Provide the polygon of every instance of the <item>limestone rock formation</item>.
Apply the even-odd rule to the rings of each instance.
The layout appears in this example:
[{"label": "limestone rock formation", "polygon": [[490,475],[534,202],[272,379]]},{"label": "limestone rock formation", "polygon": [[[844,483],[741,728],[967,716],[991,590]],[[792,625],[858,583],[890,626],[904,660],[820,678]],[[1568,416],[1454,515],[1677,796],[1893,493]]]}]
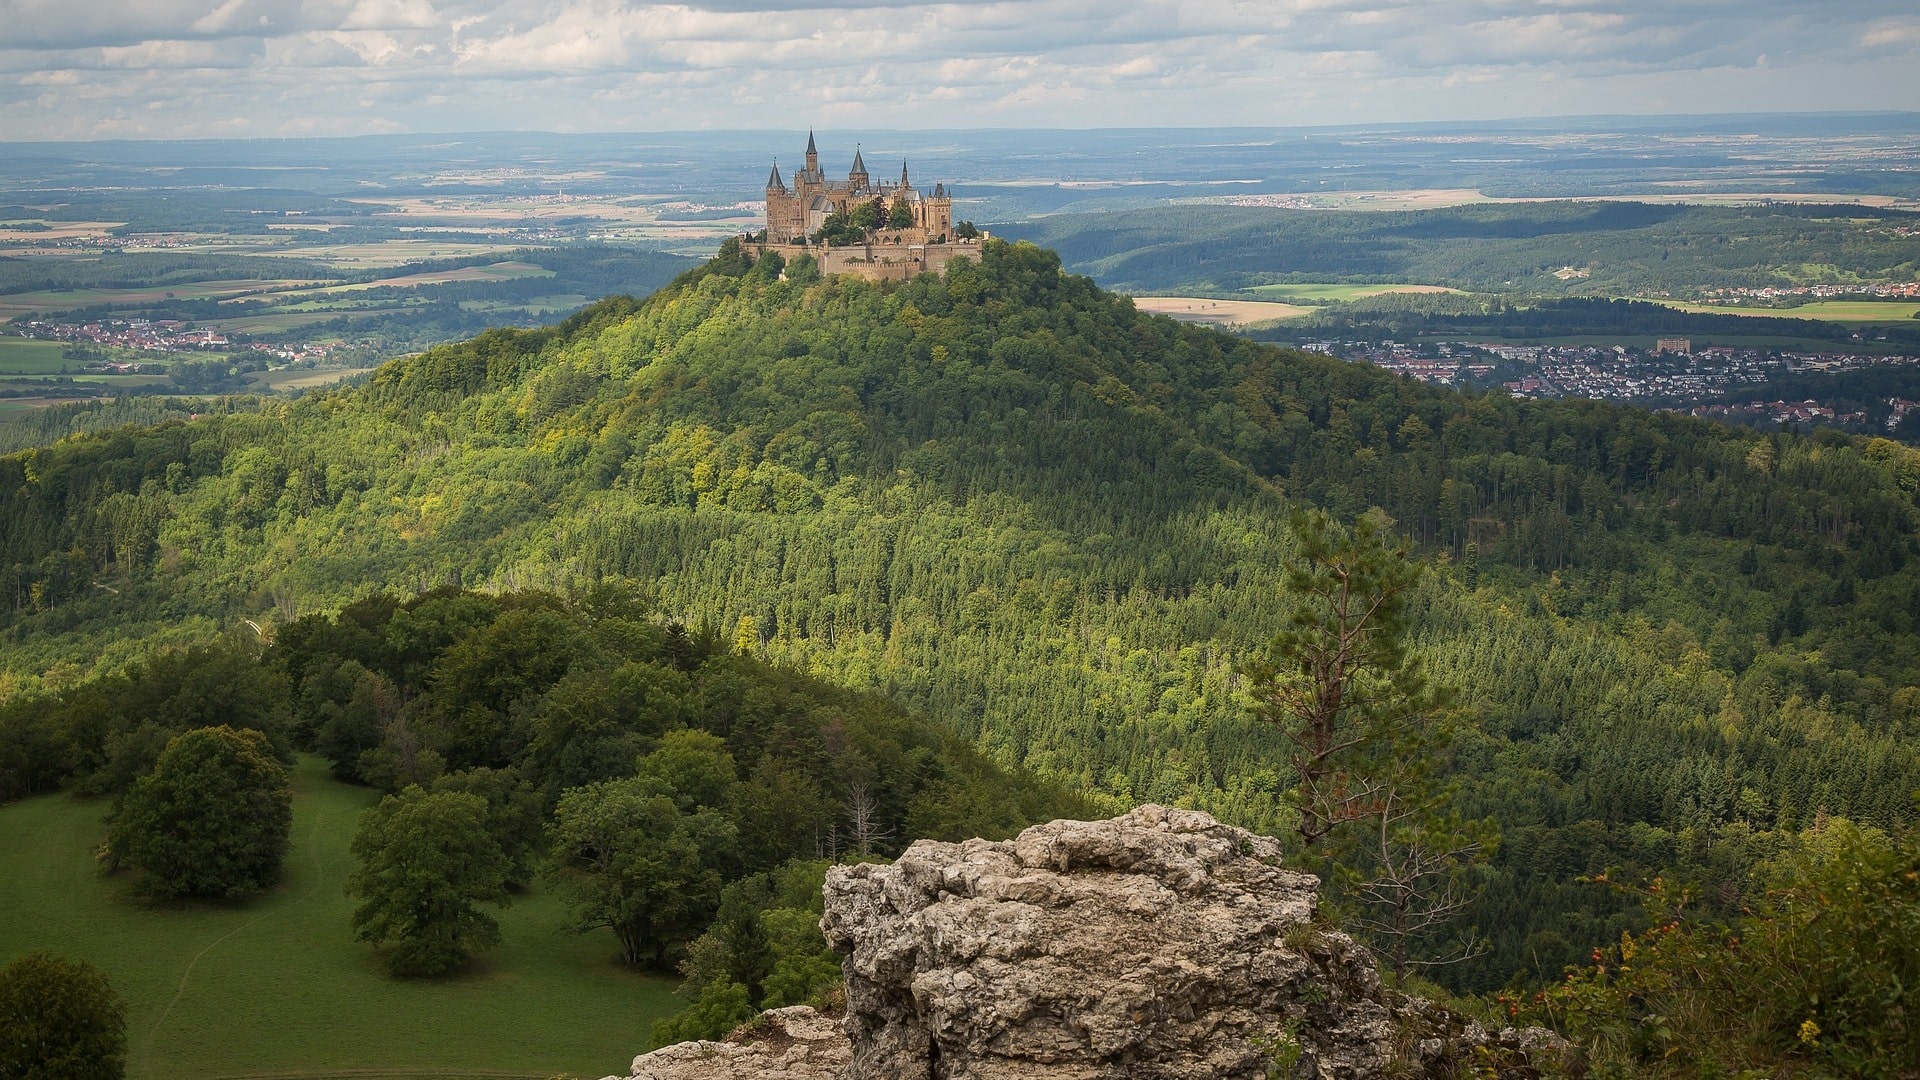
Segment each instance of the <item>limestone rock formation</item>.
[{"label": "limestone rock formation", "polygon": [[634,1059],[631,1080],[836,1080],[844,1074],[851,1057],[851,1048],[837,1021],[820,1015],[811,1008],[803,1006],[770,1010],[723,1041],[703,1041],[675,1044]]},{"label": "limestone rock formation", "polygon": [[[894,864],[839,867],[828,874],[823,932],[846,960],[845,1071],[809,1073],[787,1063],[794,1046],[766,1051],[773,1056],[745,1071],[685,1071],[687,1054],[711,1054],[716,1068],[743,1047],[691,1043],[635,1059],[635,1077],[674,1080],[727,1076],[844,1077],[848,1080],[1197,1080],[1267,1077],[1275,1065],[1296,1077],[1347,1078],[1488,1071],[1516,1077],[1537,1075],[1527,1053],[1555,1053],[1548,1032],[1488,1032],[1472,1021],[1383,989],[1369,956],[1346,935],[1315,922],[1318,879],[1283,867],[1277,842],[1218,822],[1202,813],[1146,805],[1120,818],[1094,822],[1060,821],[1028,829],[1013,841],[916,842]],[[809,1043],[806,1068],[829,1059]]]}]

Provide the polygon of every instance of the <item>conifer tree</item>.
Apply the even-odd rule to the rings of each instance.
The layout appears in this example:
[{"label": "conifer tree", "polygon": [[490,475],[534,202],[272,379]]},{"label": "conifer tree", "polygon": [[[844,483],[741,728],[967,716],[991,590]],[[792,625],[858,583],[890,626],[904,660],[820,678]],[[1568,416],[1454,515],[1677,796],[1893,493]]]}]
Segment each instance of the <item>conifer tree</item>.
[{"label": "conifer tree", "polygon": [[1428,682],[1419,660],[1406,649],[1407,601],[1422,572],[1404,541],[1393,540],[1383,513],[1363,514],[1349,530],[1318,510],[1294,513],[1289,528],[1299,550],[1286,578],[1293,605],[1285,625],[1251,669],[1262,717],[1287,734],[1296,778],[1297,833],[1310,850],[1325,842],[1337,864],[1335,880],[1345,897],[1360,903],[1352,922],[1383,951],[1395,971],[1464,959],[1478,952],[1472,939],[1443,959],[1415,955],[1416,946],[1446,929],[1467,906],[1471,867],[1488,856],[1496,839],[1489,823],[1465,821],[1447,809],[1453,792],[1438,774],[1453,741],[1453,694]]},{"label": "conifer tree", "polygon": [[1300,817],[1296,830],[1306,847],[1315,847],[1344,823],[1376,817],[1405,778],[1397,775],[1414,766],[1441,725],[1449,695],[1429,684],[1419,662],[1405,647],[1408,595],[1421,574],[1405,543],[1392,540],[1378,515],[1362,515],[1349,531],[1321,510],[1295,511],[1289,525],[1299,552],[1285,579],[1293,604],[1282,629],[1271,639],[1264,655],[1249,666],[1261,719],[1278,727],[1288,738],[1296,781],[1293,800]]}]

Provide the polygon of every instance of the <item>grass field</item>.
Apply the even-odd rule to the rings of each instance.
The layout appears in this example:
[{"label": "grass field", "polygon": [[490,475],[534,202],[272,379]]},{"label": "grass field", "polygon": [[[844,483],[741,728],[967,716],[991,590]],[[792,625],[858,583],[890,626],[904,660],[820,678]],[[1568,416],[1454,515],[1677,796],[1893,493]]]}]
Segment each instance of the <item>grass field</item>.
[{"label": "grass field", "polygon": [[1794,318],[1854,323],[1903,323],[1914,319],[1920,311],[1920,304],[1912,301],[1834,300],[1816,302],[1789,308],[1776,308],[1655,301],[1687,312],[1759,317]]},{"label": "grass field", "polygon": [[352,861],[346,849],[358,814],[374,800],[371,792],[333,782],[317,759],[304,759],[297,769],[293,843],[283,883],[267,896],[232,906],[147,906],[131,898],[126,881],[99,877],[91,857],[106,804],[53,795],[0,807],[0,962],[41,947],[99,964],[129,1005],[128,1076],[136,1080],[194,1080],[247,1077],[305,1080],[351,1076],[360,1079],[623,1074],[631,1057],[647,1048],[650,1024],[679,1006],[669,980],[624,972],[611,960],[617,950],[611,936],[565,934],[557,900],[539,893],[519,898],[499,915],[505,942],[467,976],[435,981],[397,981],[382,975],[368,947],[352,941],[348,922],[354,902],[342,892]]},{"label": "grass field", "polygon": [[63,358],[64,344],[56,341],[45,341],[9,336],[0,336],[0,375],[58,374],[63,366],[75,366],[73,362]]},{"label": "grass field", "polygon": [[0,398],[0,420],[12,417],[54,404],[88,399],[56,398]]},{"label": "grass field", "polygon": [[90,288],[17,293],[0,296],[0,317],[9,318],[27,312],[61,311],[101,304],[128,305],[152,304],[167,299],[226,299],[248,294],[264,293],[311,284],[311,279],[277,279],[265,280],[235,279],[125,288]]},{"label": "grass field", "polygon": [[304,258],[341,267],[370,268],[388,267],[425,259],[461,258],[517,250],[526,245],[462,242],[439,239],[407,239],[348,244],[325,244],[262,248],[257,254]]},{"label": "grass field", "polygon": [[1276,302],[1187,297],[1138,296],[1133,298],[1136,308],[1144,312],[1169,316],[1180,321],[1219,326],[1241,326],[1296,317],[1312,313],[1316,308]]},{"label": "grass field", "polygon": [[1461,291],[1439,286],[1404,284],[1400,285],[1307,283],[1303,284],[1271,284],[1251,287],[1243,291],[1268,299],[1304,303],[1344,302],[1392,293],[1457,293]]},{"label": "grass field", "polygon": [[333,384],[373,370],[368,367],[358,368],[303,369],[291,368],[252,373],[249,377],[253,383],[269,391],[305,389]]},{"label": "grass field", "polygon": [[204,320],[201,325],[226,331],[252,334],[269,333],[301,327],[338,318],[345,314],[364,315],[383,314],[403,310],[399,306],[385,305],[376,307],[342,309],[334,307],[305,312],[285,312],[274,314],[257,314]]},{"label": "grass field", "polygon": [[368,282],[328,286],[298,290],[285,294],[290,297],[324,297],[384,287],[413,287],[468,282],[494,282],[536,277],[554,277],[554,272],[532,264],[517,262],[502,262],[481,266],[462,267],[451,270],[396,276]]},{"label": "grass field", "polygon": [[523,301],[515,300],[468,300],[460,302],[461,309],[469,311],[500,311],[527,312],[537,314],[568,311],[583,306],[589,299],[583,294],[562,294],[560,295],[535,297]]}]

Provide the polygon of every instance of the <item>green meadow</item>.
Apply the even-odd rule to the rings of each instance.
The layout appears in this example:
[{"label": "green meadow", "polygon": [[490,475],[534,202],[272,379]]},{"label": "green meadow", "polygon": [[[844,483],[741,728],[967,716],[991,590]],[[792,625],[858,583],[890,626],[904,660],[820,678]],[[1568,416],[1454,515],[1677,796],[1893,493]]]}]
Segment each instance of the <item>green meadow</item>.
[{"label": "green meadow", "polygon": [[60,794],[0,807],[0,962],[40,947],[100,965],[128,1004],[128,1076],[134,1080],[388,1078],[622,1076],[631,1057],[647,1048],[651,1023],[680,1007],[670,979],[635,974],[618,967],[610,934],[567,934],[557,898],[535,890],[498,913],[505,943],[460,977],[402,982],[384,976],[369,948],[352,940],[349,922],[354,902],[343,890],[353,862],[347,850],[358,815],[375,800],[373,792],[335,782],[317,759],[304,758],[295,771],[295,831],[283,881],[271,894],[231,905],[151,905],[134,897],[127,879],[101,877],[92,861],[107,804]]},{"label": "green meadow", "polygon": [[1793,307],[1765,307],[1656,301],[1677,309],[1690,312],[1758,317],[1795,318],[1854,323],[1899,323],[1915,318],[1920,311],[1920,303],[1909,301],[1863,300],[1830,300],[1809,303]]},{"label": "green meadow", "polygon": [[63,366],[78,366],[63,358],[64,343],[9,336],[0,336],[0,375],[58,374]]}]

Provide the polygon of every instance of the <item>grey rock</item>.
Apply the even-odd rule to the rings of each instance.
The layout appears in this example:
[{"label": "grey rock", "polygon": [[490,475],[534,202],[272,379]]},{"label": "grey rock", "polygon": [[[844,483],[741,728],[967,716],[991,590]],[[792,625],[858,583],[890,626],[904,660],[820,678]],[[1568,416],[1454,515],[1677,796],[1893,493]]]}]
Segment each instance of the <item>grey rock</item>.
[{"label": "grey rock", "polygon": [[701,1041],[675,1044],[633,1059],[631,1080],[836,1080],[843,1075],[851,1056],[850,1046],[835,1019],[820,1015],[810,1008],[802,1006],[770,1010],[721,1041]]},{"label": "grey rock", "polygon": [[[1371,955],[1346,935],[1316,921],[1318,878],[1283,867],[1277,841],[1222,824],[1204,813],[1148,805],[1106,822],[1058,821],[1031,828],[1012,841],[916,842],[894,864],[835,867],[827,877],[822,930],[844,960],[847,1003],[843,1042],[830,1054],[817,1039],[795,1060],[792,1041],[749,1061],[750,1043],[687,1043],[635,1059],[635,1080],[706,1080],[719,1077],[873,1080],[1264,1080],[1278,1064],[1292,1077],[1340,1080],[1392,1076],[1450,1076],[1471,1069],[1515,1078],[1537,1076],[1534,1061],[1562,1054],[1565,1044],[1545,1031],[1490,1033],[1473,1021],[1382,988]],[[821,1018],[781,1009],[782,1030],[818,1031]]]}]

